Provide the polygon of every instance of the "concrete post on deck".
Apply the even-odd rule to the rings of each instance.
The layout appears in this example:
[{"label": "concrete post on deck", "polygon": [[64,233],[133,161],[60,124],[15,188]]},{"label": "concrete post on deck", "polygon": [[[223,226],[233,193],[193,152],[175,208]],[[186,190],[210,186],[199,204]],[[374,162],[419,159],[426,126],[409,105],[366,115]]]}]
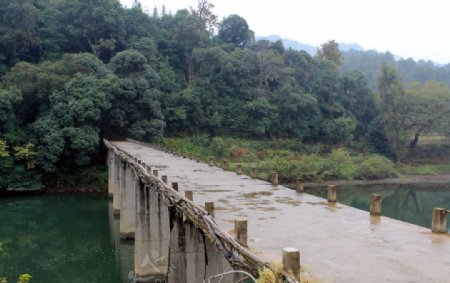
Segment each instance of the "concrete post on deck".
[{"label": "concrete post on deck", "polygon": [[448,211],[446,209],[442,208],[435,208],[433,209],[432,220],[432,232],[435,233],[446,233],[448,232],[447,225],[447,215]]},{"label": "concrete post on deck", "polygon": [[298,249],[292,248],[288,247],[290,248],[284,248],[282,251],[282,258],[283,268],[285,272],[292,274],[299,278],[300,274],[300,253]]},{"label": "concrete post on deck", "polygon": [[297,178],[296,181],[296,192],[302,193],[304,190],[303,183],[301,178]]},{"label": "concrete post on deck", "polygon": [[135,206],[136,206],[135,188],[135,184],[138,180],[138,178],[135,174],[133,167],[129,164],[125,164],[125,170],[123,186],[121,189],[121,207],[120,226],[119,224],[120,232],[120,239],[134,239],[136,226]]},{"label": "concrete post on deck", "polygon": [[271,180],[272,185],[277,186],[278,184],[278,175],[276,171],[272,171]]},{"label": "concrete post on deck", "polygon": [[251,178],[256,179],[257,175],[256,172],[256,168],[255,167],[251,167],[251,173],[250,174]]},{"label": "concrete post on deck", "polygon": [[193,191],[185,191],[185,197],[191,201],[193,201]]},{"label": "concrete post on deck", "polygon": [[135,282],[164,282],[168,269],[170,233],[169,212],[164,200],[163,196],[159,194],[155,188],[147,186],[145,187],[140,181],[136,188],[136,224],[135,247],[135,258],[134,262],[135,272]]},{"label": "concrete post on deck", "polygon": [[372,215],[378,216],[381,215],[381,204],[382,200],[381,195],[376,194],[372,194],[371,196],[370,213]]},{"label": "concrete post on deck", "polygon": [[222,165],[222,169],[226,171],[230,170],[229,169],[229,164],[228,160],[223,160]]},{"label": "concrete post on deck", "polygon": [[237,164],[236,173],[238,175],[242,175],[242,165],[241,164]]},{"label": "concrete post on deck", "polygon": [[328,202],[332,202],[333,203],[337,201],[337,195],[336,186],[334,185],[329,185],[328,188],[327,198]]},{"label": "concrete post on deck", "polygon": [[213,166],[214,162],[212,157],[209,157],[208,165],[211,166]]},{"label": "concrete post on deck", "polygon": [[168,180],[168,179],[167,175],[163,175],[162,174],[161,179],[164,184],[167,184]]},{"label": "concrete post on deck", "polygon": [[215,217],[215,213],[214,202],[205,202],[205,210],[213,217]]},{"label": "concrete post on deck", "polygon": [[241,245],[247,247],[247,220],[237,219],[236,219],[234,223],[234,228],[235,240]]}]

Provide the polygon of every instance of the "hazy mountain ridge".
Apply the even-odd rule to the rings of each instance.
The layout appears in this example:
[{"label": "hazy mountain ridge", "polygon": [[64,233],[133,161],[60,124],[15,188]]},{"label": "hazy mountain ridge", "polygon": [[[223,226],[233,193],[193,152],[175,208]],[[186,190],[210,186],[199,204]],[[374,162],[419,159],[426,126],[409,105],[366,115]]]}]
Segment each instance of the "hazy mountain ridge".
[{"label": "hazy mountain ridge", "polygon": [[[256,40],[267,40],[273,42],[280,40],[281,40],[285,48],[291,48],[295,50],[303,50],[310,54],[312,56],[316,55],[317,49],[320,47],[299,42],[299,41],[294,40],[287,38],[283,38],[277,35],[270,35],[266,36],[256,36]],[[364,50],[359,44],[355,43],[339,43],[340,50],[343,52],[346,52],[351,50],[364,51]]]}]

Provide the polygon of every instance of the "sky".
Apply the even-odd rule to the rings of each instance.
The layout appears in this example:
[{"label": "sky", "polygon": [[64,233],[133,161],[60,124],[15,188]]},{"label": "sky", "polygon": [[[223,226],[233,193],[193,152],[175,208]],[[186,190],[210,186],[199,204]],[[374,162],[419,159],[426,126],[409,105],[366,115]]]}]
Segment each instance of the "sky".
[{"label": "sky", "polygon": [[[380,52],[389,51],[395,55],[405,58],[412,58],[416,60],[430,60],[443,64],[450,63],[450,37],[447,32],[450,27],[450,16],[447,8],[450,2],[443,0],[316,0],[278,0],[274,1],[264,0],[209,0],[215,5],[214,12],[221,19],[232,14],[237,14],[246,19],[250,27],[257,36],[277,35],[315,46],[319,46],[329,40],[346,43],[357,43],[365,49],[374,49]],[[180,9],[197,6],[197,0],[140,0],[143,7],[151,13],[155,5],[159,10],[164,4],[167,11],[175,12]],[[129,7],[135,0],[120,0],[125,5]]]}]

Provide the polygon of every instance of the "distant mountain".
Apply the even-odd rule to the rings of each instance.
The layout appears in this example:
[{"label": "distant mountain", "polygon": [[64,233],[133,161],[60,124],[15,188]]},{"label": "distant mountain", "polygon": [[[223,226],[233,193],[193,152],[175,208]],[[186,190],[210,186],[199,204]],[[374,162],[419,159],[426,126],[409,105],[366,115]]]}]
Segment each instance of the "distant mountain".
[{"label": "distant mountain", "polygon": [[[276,41],[281,40],[285,48],[291,48],[295,50],[303,50],[310,54],[312,57],[316,54],[318,47],[307,44],[302,43],[298,41],[286,38],[281,38],[280,36],[276,35],[270,35],[268,36],[256,36],[257,41],[258,40],[267,40],[271,42],[275,42]],[[351,50],[362,51],[364,50],[359,44],[355,43],[339,43],[340,50],[344,52],[350,51]]]}]

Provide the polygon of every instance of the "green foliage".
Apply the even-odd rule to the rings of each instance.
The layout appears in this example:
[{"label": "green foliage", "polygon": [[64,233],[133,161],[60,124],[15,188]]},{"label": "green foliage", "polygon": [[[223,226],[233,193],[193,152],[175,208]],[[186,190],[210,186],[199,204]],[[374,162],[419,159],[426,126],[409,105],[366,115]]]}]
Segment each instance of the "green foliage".
[{"label": "green foliage", "polygon": [[[20,275],[17,281],[17,283],[29,283],[31,280],[32,276],[29,274],[24,274]],[[7,279],[4,277],[0,277],[0,283],[7,283]]]},{"label": "green foliage", "polygon": [[393,177],[397,177],[398,173],[393,162],[390,160],[382,156],[371,156],[367,158],[360,164],[358,166],[355,173],[355,179],[379,179]]},{"label": "green foliage", "polygon": [[340,148],[332,151],[328,158],[324,162],[324,169],[323,176],[326,178],[347,179],[351,179],[354,175],[357,168],[356,167],[349,153],[344,149]]}]

